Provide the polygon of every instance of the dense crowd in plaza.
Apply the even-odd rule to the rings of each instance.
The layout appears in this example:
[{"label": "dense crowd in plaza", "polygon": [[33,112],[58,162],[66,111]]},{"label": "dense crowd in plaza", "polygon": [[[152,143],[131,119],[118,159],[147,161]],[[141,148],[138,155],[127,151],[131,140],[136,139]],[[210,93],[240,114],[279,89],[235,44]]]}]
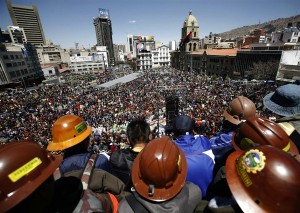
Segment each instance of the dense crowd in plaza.
[{"label": "dense crowd in plaza", "polygon": [[[4,196],[0,199],[0,211],[19,212],[125,212],[188,212],[192,213],[229,212],[281,212],[285,210],[289,212],[299,212],[298,198],[300,194],[299,121],[300,87],[296,84],[277,85],[262,81],[250,81],[201,76],[193,72],[186,72],[168,68],[147,70],[137,73],[128,70],[122,73],[111,72],[82,74],[69,74],[61,76],[65,81],[62,83],[23,89],[11,89],[1,93],[0,154],[2,191]],[[270,193],[279,195],[274,198],[266,195]],[[175,111],[174,117],[170,119],[170,113]]]},{"label": "dense crowd in plaza", "polygon": [[[274,90],[274,85],[263,83],[248,83],[220,78],[214,79],[198,75],[197,73],[181,71],[170,68],[145,70],[142,76],[128,83],[115,86],[109,89],[98,88],[94,87],[119,77],[113,71],[100,74],[65,74],[65,83],[38,87],[34,89],[24,91],[24,89],[5,91],[0,94],[0,114],[1,118],[0,131],[0,137],[2,142],[24,139],[37,141],[45,147],[51,139],[51,127],[56,119],[65,114],[74,114],[83,118],[87,123],[93,127],[96,140],[110,144],[119,144],[125,137],[125,130],[128,123],[135,118],[145,118],[152,126],[153,131],[157,130],[157,116],[164,123],[166,116],[166,96],[175,96],[179,98],[179,114],[186,114],[195,118],[199,125],[198,133],[210,137],[214,135],[220,125],[224,109],[232,99],[240,95],[244,95],[253,101],[258,109],[257,113],[266,118],[275,116],[261,107],[264,95]],[[130,74],[128,70],[121,75]]]}]

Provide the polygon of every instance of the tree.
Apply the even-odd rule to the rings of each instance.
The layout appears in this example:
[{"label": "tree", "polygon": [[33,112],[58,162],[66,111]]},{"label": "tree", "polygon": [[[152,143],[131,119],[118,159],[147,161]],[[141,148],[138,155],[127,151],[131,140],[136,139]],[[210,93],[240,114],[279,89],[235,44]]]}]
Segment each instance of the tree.
[{"label": "tree", "polygon": [[134,61],[128,61],[127,63],[129,64],[133,71],[134,70],[135,72],[136,68],[136,62]]},{"label": "tree", "polygon": [[248,75],[248,79],[250,78],[260,80],[275,80],[279,65],[279,61],[272,60],[270,61],[264,62],[260,61],[257,63],[253,63],[253,66],[251,70],[250,68],[250,74]]}]

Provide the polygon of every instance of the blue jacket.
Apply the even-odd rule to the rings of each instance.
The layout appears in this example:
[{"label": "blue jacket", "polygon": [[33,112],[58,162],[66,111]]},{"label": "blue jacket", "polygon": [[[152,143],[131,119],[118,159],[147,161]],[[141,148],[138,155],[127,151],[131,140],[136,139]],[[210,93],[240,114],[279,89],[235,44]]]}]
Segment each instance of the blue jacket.
[{"label": "blue jacket", "polygon": [[[72,171],[79,170],[83,170],[85,167],[91,155],[91,153],[81,153],[83,154],[78,154],[65,158],[62,162],[59,168],[61,173],[64,174]],[[94,168],[96,168],[104,170],[108,172],[110,172],[109,160],[107,156],[103,154],[98,154],[98,155],[95,162],[94,163]]]},{"label": "blue jacket", "polygon": [[212,152],[210,143],[208,139],[204,136],[200,136],[195,139],[195,137],[193,134],[183,135],[178,138],[173,142],[177,145],[182,149],[185,154],[187,160],[188,168],[187,177],[186,181],[190,181],[199,186],[201,190],[203,198],[204,196],[205,198],[207,189],[213,179],[214,160],[214,156]]},{"label": "blue jacket", "polygon": [[217,136],[210,138],[211,147],[213,152],[215,156],[215,169],[214,174],[216,174],[221,167],[225,165],[227,157],[234,151],[234,149],[232,145],[232,139],[233,131],[231,131],[227,133],[223,133]]}]

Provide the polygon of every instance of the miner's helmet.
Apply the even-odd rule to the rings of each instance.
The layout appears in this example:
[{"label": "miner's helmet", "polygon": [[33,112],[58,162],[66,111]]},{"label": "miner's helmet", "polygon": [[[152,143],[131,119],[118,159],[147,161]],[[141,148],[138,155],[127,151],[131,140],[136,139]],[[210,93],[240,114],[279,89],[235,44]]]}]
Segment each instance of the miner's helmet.
[{"label": "miner's helmet", "polygon": [[242,96],[238,96],[238,97],[234,99],[230,102],[228,106],[225,110],[223,114],[223,115],[227,121],[228,120],[231,123],[237,125],[246,120],[256,115],[256,109],[255,105],[251,100],[246,97]]},{"label": "miner's helmet", "polygon": [[226,162],[226,178],[231,191],[240,208],[245,212],[299,212],[300,182],[300,163],[289,154],[275,147],[268,145],[261,145],[250,149],[237,151],[230,154]]},{"label": "miner's helmet", "polygon": [[163,137],[155,139],[149,142],[144,148],[137,156],[133,163],[132,170],[132,180],[134,187],[138,194],[139,194],[146,199],[159,202],[164,201],[171,199],[177,195],[181,190],[184,186],[187,174],[187,164],[185,156],[182,150],[167,136],[163,136]]},{"label": "miner's helmet", "polygon": [[58,167],[62,160],[62,157],[52,155],[38,144],[33,142],[23,141],[18,142],[12,142],[0,147],[0,210],[1,212],[5,212],[12,208],[18,204],[32,193],[44,182],[51,176]]},{"label": "miner's helmet", "polygon": [[64,115],[55,121],[52,128],[52,140],[48,145],[47,149],[50,151],[61,151],[65,149],[66,149],[78,144],[88,137],[89,137],[92,131],[92,127],[87,125],[85,121],[81,120],[83,119],[78,116],[74,115]]},{"label": "miner's helmet", "polygon": [[242,124],[240,126],[232,135],[232,144],[236,150],[243,150],[259,145],[271,145],[278,148],[290,153],[293,155],[299,155],[299,152],[295,144],[290,139],[284,130],[276,123],[270,120],[260,117],[251,117]]}]

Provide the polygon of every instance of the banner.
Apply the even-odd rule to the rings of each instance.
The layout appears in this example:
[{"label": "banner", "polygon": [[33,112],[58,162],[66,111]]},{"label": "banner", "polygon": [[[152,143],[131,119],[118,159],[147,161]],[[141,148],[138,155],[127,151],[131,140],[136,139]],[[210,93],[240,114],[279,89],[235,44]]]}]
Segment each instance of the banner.
[{"label": "banner", "polygon": [[109,18],[109,11],[110,10],[106,9],[99,8],[99,15],[100,13],[99,17],[102,18],[110,19]]}]

